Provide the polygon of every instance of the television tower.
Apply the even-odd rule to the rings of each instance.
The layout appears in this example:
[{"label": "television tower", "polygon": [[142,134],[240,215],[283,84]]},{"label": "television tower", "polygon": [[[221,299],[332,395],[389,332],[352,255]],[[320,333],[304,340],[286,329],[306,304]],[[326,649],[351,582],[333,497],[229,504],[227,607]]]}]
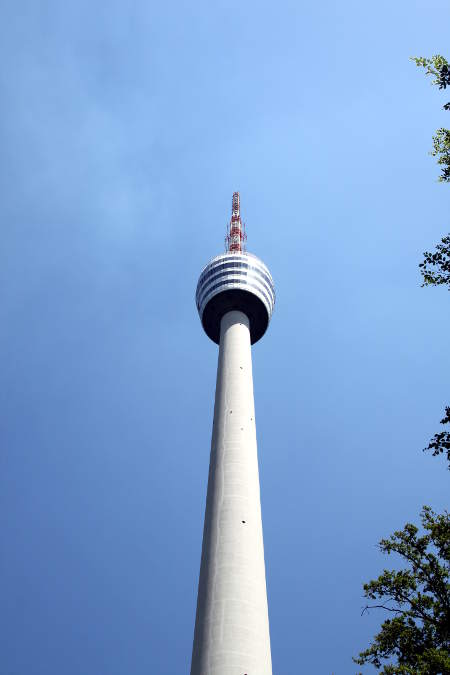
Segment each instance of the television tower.
[{"label": "television tower", "polygon": [[205,333],[219,345],[219,352],[209,474],[191,670],[191,675],[272,675],[260,497],[252,373],[251,345],[259,340],[267,330],[275,302],[274,284],[268,269],[257,257],[245,251],[246,235],[241,221],[239,192],[234,192],[232,202],[232,214],[226,237],[227,251],[212,259],[201,272],[196,291],[196,304]]}]

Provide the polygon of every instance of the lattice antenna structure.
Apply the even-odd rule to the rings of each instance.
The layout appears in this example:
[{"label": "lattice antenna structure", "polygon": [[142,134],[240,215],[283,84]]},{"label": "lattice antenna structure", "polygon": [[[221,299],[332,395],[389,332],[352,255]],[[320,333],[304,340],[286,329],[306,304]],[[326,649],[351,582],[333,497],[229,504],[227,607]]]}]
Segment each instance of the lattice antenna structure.
[{"label": "lattice antenna structure", "polygon": [[228,252],[243,253],[246,249],[246,238],[245,225],[243,225],[240,214],[240,197],[239,192],[234,192],[232,199],[232,214],[226,237],[226,249]]}]

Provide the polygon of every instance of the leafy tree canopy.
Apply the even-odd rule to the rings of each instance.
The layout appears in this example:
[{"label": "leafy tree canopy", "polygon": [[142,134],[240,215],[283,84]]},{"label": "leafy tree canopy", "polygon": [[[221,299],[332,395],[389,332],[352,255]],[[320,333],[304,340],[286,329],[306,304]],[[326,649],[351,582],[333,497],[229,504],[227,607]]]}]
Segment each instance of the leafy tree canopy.
[{"label": "leafy tree canopy", "polygon": [[424,261],[419,264],[423,278],[423,282],[422,286],[431,285],[447,285],[450,292],[450,235],[446,235],[436,247],[434,252],[424,251]]},{"label": "leafy tree canopy", "polygon": [[[441,241],[434,252],[424,252],[424,260],[419,265],[423,280],[423,286],[432,285],[446,285],[450,291],[450,235],[446,235]],[[450,88],[450,66],[447,60],[441,55],[435,55],[430,58],[418,57],[411,57],[417,66],[425,69],[426,74],[432,77],[432,83],[442,89]],[[437,158],[437,163],[442,167],[439,182],[450,182],[450,129],[440,128],[433,137],[433,147],[431,154]],[[450,103],[444,104],[444,109],[450,110]]]},{"label": "leafy tree canopy", "polygon": [[[446,89],[450,84],[450,66],[446,59],[440,55],[435,55],[431,58],[417,57],[411,57],[418,67],[423,67],[428,75],[433,77],[432,84],[436,85],[441,89]],[[433,147],[431,154],[438,158],[437,163],[443,168],[439,180],[443,182],[450,182],[450,130],[443,128],[439,128],[433,138]],[[444,110],[450,110],[450,102],[444,105]]]},{"label": "leafy tree canopy", "polygon": [[421,518],[424,533],[420,535],[417,526],[407,523],[403,529],[380,541],[379,548],[382,553],[389,555],[394,553],[399,555],[406,567],[398,570],[385,570],[378,578],[364,585],[364,596],[375,603],[366,606],[362,613],[373,608],[380,608],[392,615],[382,623],[380,632],[375,636],[373,643],[354,660],[358,665],[373,664],[384,675],[450,675],[450,518],[447,512],[437,516],[430,507],[423,507]]},{"label": "leafy tree canopy", "polygon": [[[430,152],[431,155],[438,158],[437,162],[441,167],[441,174],[438,179],[441,182],[450,182],[450,130],[443,128],[438,129],[433,137],[433,148]],[[449,107],[450,110],[450,104],[447,104]]]},{"label": "leafy tree canopy", "polygon": [[423,67],[426,71],[426,75],[430,75],[434,77],[432,84],[437,85],[440,89],[444,89],[450,85],[450,66],[446,59],[440,55],[435,55],[431,58],[417,57],[411,57],[418,67]]},{"label": "leafy tree canopy", "polygon": [[[424,450],[433,450],[433,456],[446,453],[448,462],[448,467],[450,471],[450,431],[446,430],[445,431],[435,434],[431,440],[429,444]],[[439,422],[444,425],[450,424],[450,407],[445,407],[445,417]]]}]

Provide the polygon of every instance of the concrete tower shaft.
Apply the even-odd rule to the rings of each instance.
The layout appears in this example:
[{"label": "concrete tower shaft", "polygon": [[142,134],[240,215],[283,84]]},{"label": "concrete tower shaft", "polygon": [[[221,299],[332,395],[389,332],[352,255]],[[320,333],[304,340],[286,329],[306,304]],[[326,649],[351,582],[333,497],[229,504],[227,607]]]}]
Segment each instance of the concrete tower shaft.
[{"label": "concrete tower shaft", "polygon": [[263,543],[253,390],[250,331],[248,316],[239,311],[230,311],[221,320],[219,356],[210,465],[192,662],[191,675],[268,675],[272,674]]},{"label": "concrete tower shaft", "polygon": [[228,252],[211,260],[200,275],[196,295],[197,308],[205,331],[212,340],[219,344],[219,354],[212,440],[192,662],[191,675],[268,675],[272,674],[263,543],[252,374],[251,345],[262,337],[269,325],[275,301],[275,290],[270,272],[261,260],[242,251],[242,235],[239,194],[234,192]]}]

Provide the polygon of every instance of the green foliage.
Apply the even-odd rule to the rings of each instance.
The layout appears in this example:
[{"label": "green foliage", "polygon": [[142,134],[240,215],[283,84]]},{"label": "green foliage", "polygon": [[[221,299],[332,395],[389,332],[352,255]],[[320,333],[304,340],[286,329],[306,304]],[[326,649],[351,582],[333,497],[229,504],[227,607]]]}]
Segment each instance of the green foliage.
[{"label": "green foliage", "polygon": [[[433,76],[432,84],[436,85],[441,89],[446,89],[450,84],[450,66],[446,59],[440,55],[435,55],[431,58],[417,57],[411,57],[417,66],[425,68],[426,74]],[[450,182],[450,130],[441,127],[433,137],[433,149],[430,154],[438,158],[437,162],[442,168],[442,172],[439,178],[440,182]],[[450,110],[450,102],[444,105],[444,110]]]},{"label": "green foliage", "polygon": [[[448,468],[450,471],[450,431],[445,431],[435,434],[429,444],[424,450],[433,450],[433,456],[446,453],[448,462]],[[439,422],[444,425],[450,424],[450,407],[445,407],[445,417]]]},{"label": "green foliage", "polygon": [[398,554],[406,565],[404,569],[384,571],[378,578],[364,585],[364,596],[377,604],[365,606],[364,612],[374,608],[382,609],[392,615],[382,623],[380,632],[376,635],[371,645],[353,660],[360,665],[369,664],[382,669],[380,673],[387,675],[407,674],[416,675],[450,675],[450,518],[447,512],[441,515],[436,514],[428,507],[423,507],[421,518],[424,534],[420,536],[417,526],[407,523],[403,529],[380,541],[379,550],[386,555]]},{"label": "green foliage", "polygon": [[[446,235],[436,247],[435,252],[424,252],[424,262],[419,264],[423,278],[423,286],[430,285],[446,285],[450,291],[450,235]],[[428,75],[433,77],[432,84],[436,85],[441,89],[446,89],[450,84],[450,65],[442,55],[435,55],[431,58],[411,57],[418,67],[423,67]],[[441,167],[441,174],[438,180],[442,182],[450,182],[450,129],[440,128],[433,137],[433,148],[430,155],[437,157],[437,162]],[[450,102],[443,107],[450,111]]]},{"label": "green foliage", "polygon": [[446,235],[436,247],[436,252],[424,252],[424,261],[419,264],[423,278],[423,286],[430,285],[447,285],[450,291],[450,235]]},{"label": "green foliage", "polygon": [[431,58],[417,57],[411,57],[418,67],[423,67],[426,71],[426,75],[430,75],[434,77],[432,84],[437,85],[440,89],[444,89],[450,85],[450,66],[446,59],[440,55],[435,55]]},{"label": "green foliage", "polygon": [[450,182],[450,130],[443,128],[439,128],[433,138],[433,149],[430,154],[433,156],[438,157],[437,163],[443,167],[442,172],[438,179],[441,182]]}]

